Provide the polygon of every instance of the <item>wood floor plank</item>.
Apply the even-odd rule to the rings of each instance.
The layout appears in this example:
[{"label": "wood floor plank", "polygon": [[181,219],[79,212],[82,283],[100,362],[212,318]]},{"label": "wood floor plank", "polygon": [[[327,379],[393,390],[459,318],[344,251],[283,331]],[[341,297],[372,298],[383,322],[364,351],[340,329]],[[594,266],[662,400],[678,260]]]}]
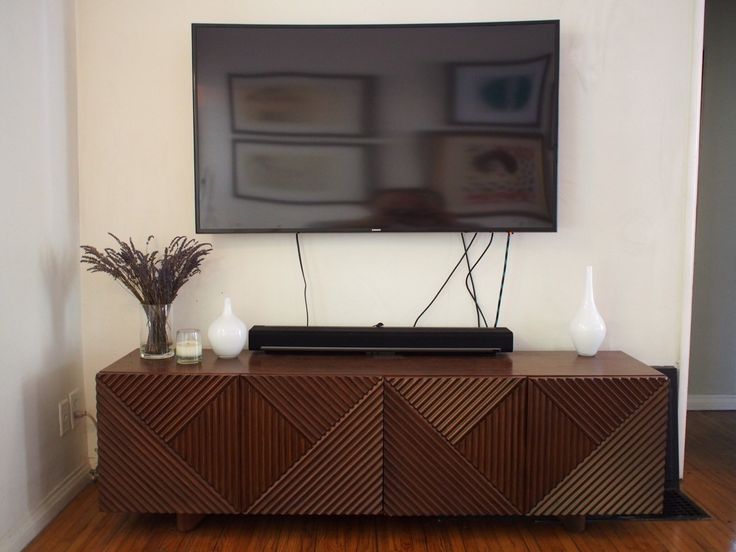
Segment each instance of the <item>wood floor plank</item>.
[{"label": "wood floor plank", "polygon": [[669,548],[669,550],[695,552],[708,552],[701,544],[698,538],[694,538],[694,532],[692,528],[688,526],[690,522],[675,522],[663,521],[661,522],[655,522],[651,524],[653,532],[658,534],[660,542],[665,543]]},{"label": "wood floor plank", "polygon": [[63,551],[68,550],[77,536],[88,524],[92,522],[94,517],[99,511],[97,500],[97,489],[92,485],[88,485],[52,522],[43,532],[26,547],[26,552],[45,552],[49,550],[58,550]]},{"label": "wood floor plank", "polygon": [[616,551],[616,545],[611,539],[608,532],[604,528],[605,522],[587,522],[585,531],[580,533],[570,534],[571,538],[581,552],[589,552],[612,551]]},{"label": "wood floor plank", "polygon": [[571,535],[559,523],[546,523],[544,524],[539,524],[530,531],[532,537],[540,549],[546,552],[580,552],[572,539]]},{"label": "wood floor plank", "polygon": [[364,519],[348,517],[327,517],[317,519],[315,545],[315,549],[320,552],[375,552],[377,549],[375,527],[375,521],[372,517]]},{"label": "wood floor plank", "polygon": [[423,524],[427,548],[427,552],[466,552],[462,536],[458,529],[456,520],[452,518],[425,518]]},{"label": "wood floor plank", "polygon": [[183,533],[184,537],[176,548],[177,552],[210,552],[214,550],[222,535],[228,525],[228,516],[217,516],[213,515],[207,517],[193,530]]},{"label": "wood floor plank", "polygon": [[[709,471],[707,472],[692,472],[686,475],[689,475],[688,485],[684,487],[685,492],[689,492],[694,495],[699,494],[701,495],[699,499],[702,507],[712,515],[723,520],[732,519],[736,519],[736,501],[734,501],[734,496],[731,490],[736,488],[736,477],[733,481],[729,481],[729,477],[725,474]],[[735,455],[730,458],[736,458]]]},{"label": "wood floor plank", "polygon": [[524,552],[528,550],[520,537],[518,530],[514,522],[503,520],[494,520],[487,518],[472,518],[464,521],[461,530],[466,552]]},{"label": "wood floor plank", "polygon": [[533,532],[537,529],[538,525],[536,524],[532,524],[528,521],[518,521],[515,525],[519,534],[519,539],[526,547],[531,552],[546,552],[542,547],[541,549],[533,535]]},{"label": "wood floor plank", "polygon": [[133,519],[140,517],[123,514],[113,514],[97,512],[93,517],[89,524],[81,531],[66,550],[69,552],[83,552],[89,550],[103,550],[112,538],[120,532],[123,527]]},{"label": "wood floor plank", "polygon": [[381,552],[427,552],[426,538],[422,522],[415,518],[386,518],[375,520],[377,543],[376,549]]},{"label": "wood floor plank", "polygon": [[116,548],[119,552],[127,552],[127,547],[128,543],[133,543],[133,546],[137,546],[141,552],[146,552],[153,550],[164,552],[175,552],[186,535],[178,531],[176,527],[176,520],[174,515],[152,515],[153,523],[150,529],[143,528],[139,531],[134,530],[132,535],[127,539],[115,544]]},{"label": "wood floor plank", "polygon": [[106,540],[106,544],[101,550],[104,552],[145,552],[151,548],[150,543],[155,536],[163,532],[171,532],[171,525],[173,516],[157,515],[127,515],[125,519],[124,523],[120,525],[119,529]]},{"label": "wood floor plank", "polygon": [[277,545],[277,549],[281,552],[316,552],[316,525],[314,519],[303,517],[289,519],[291,522],[282,525],[280,529]]},{"label": "wood floor plank", "polygon": [[638,521],[629,520],[631,521],[621,521],[612,523],[609,527],[609,531],[613,532],[617,537],[616,541],[619,549],[623,543],[626,550],[635,550],[643,552],[661,552],[661,548],[660,543],[651,538],[653,536],[647,531],[643,531],[643,525],[639,525]]},{"label": "wood floor plank", "polygon": [[221,535],[213,550],[217,552],[275,552],[279,550],[278,543],[284,523],[279,523],[279,519],[257,516],[234,516],[234,521],[226,531]]},{"label": "wood floor plank", "polygon": [[701,521],[602,521],[589,523],[585,533],[567,533],[558,524],[519,520],[484,518],[338,518],[209,516],[191,533],[178,533],[173,515],[132,515],[99,512],[97,488],[92,484],[83,490],[25,550],[32,552],[117,552],[170,552],[190,550],[225,552],[322,552],[327,551],[364,552],[553,552],[665,552],[736,551],[736,471],[732,465],[736,454],[736,412],[690,412],[688,419],[684,491],[708,511],[713,519]]}]

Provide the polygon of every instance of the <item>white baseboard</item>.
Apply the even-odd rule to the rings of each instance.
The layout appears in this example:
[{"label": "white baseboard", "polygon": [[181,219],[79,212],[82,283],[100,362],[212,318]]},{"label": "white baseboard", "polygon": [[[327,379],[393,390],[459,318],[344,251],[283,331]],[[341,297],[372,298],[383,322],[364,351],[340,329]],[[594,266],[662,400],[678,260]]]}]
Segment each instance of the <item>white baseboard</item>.
[{"label": "white baseboard", "polygon": [[689,395],[688,398],[687,409],[695,411],[702,410],[736,410],[736,395],[713,395]]},{"label": "white baseboard", "polygon": [[16,552],[20,551],[35,538],[50,521],[59,514],[64,507],[91,481],[89,474],[90,466],[85,463],[70,474],[42,500],[40,504],[11,530],[0,538],[0,552]]}]

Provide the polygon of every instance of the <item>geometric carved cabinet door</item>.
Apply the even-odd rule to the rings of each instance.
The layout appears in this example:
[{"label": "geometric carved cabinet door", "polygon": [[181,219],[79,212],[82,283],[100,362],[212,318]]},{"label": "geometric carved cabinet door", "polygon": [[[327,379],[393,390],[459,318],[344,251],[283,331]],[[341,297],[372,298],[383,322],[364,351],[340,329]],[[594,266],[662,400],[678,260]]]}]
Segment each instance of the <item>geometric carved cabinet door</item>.
[{"label": "geometric carved cabinet door", "polygon": [[100,373],[97,378],[100,505],[104,511],[154,513],[236,513],[240,511],[240,452],[238,446],[240,431],[238,376],[218,375]]},{"label": "geometric carved cabinet door", "polygon": [[545,377],[528,379],[528,433],[526,465],[527,485],[525,512],[532,515],[633,514],[662,512],[665,471],[665,447],[667,420],[668,383],[665,377]]},{"label": "geometric carved cabinet door", "polygon": [[243,433],[242,446],[243,493],[242,512],[257,514],[332,515],[347,514],[380,514],[382,507],[383,444],[382,435],[383,394],[380,377],[344,376],[249,375],[241,379]]},{"label": "geometric carved cabinet door", "polygon": [[468,515],[521,514],[523,509],[524,491],[523,470],[525,438],[526,378],[466,377],[389,377],[384,382],[384,508],[387,515]]}]

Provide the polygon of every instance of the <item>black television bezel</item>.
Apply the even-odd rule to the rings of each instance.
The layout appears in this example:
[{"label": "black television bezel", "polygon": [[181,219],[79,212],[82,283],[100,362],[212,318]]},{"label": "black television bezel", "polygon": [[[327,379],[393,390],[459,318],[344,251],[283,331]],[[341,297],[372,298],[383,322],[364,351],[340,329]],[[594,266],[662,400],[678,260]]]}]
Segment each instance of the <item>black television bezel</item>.
[{"label": "black television bezel", "polygon": [[[352,233],[411,233],[506,232],[552,233],[557,232],[558,206],[558,161],[559,81],[560,35],[560,19],[528,20],[497,22],[418,23],[406,24],[273,24],[191,23],[193,121],[194,167],[195,234],[253,234],[276,233],[308,233],[319,234],[333,233],[337,234]],[[552,173],[552,191],[550,199],[552,217],[550,227],[491,227],[480,229],[471,225],[464,229],[461,224],[452,228],[439,227],[415,229],[347,228],[343,229],[329,228],[259,228],[255,229],[231,228],[203,229],[200,220],[199,182],[200,178],[199,165],[197,106],[197,61],[196,54],[197,30],[204,28],[268,28],[279,29],[292,28],[315,29],[356,28],[401,28],[532,25],[538,24],[554,26],[556,47],[552,57],[554,63],[552,100],[555,107],[550,135],[552,149],[555,161],[555,169]]]}]

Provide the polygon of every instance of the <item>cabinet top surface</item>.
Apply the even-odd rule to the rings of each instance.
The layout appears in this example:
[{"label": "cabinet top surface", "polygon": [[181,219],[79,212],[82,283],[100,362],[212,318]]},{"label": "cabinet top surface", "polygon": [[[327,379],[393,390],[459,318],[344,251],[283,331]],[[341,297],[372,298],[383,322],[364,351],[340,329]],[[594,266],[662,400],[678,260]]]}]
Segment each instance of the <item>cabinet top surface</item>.
[{"label": "cabinet top surface", "polygon": [[479,376],[529,377],[662,376],[660,372],[619,351],[601,351],[594,357],[580,357],[574,352],[563,351],[545,352],[517,352],[495,356],[470,355],[314,354],[278,354],[246,351],[234,359],[218,359],[210,349],[205,350],[202,364],[179,365],[174,358],[159,360],[143,360],[136,349],[104,369],[101,373],[174,374],[290,375],[411,376]]}]

